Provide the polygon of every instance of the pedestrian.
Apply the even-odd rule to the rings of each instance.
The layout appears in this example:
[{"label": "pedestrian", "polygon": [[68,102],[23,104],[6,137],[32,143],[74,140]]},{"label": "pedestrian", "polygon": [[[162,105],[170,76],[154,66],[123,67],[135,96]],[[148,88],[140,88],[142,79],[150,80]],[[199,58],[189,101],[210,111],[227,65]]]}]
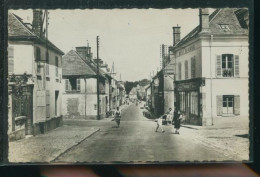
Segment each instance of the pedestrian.
[{"label": "pedestrian", "polygon": [[173,118],[173,112],[172,108],[169,108],[169,110],[167,114],[167,120],[166,118],[168,124],[168,121],[171,125],[172,124]]},{"label": "pedestrian", "polygon": [[120,124],[121,114],[121,110],[120,112],[119,107],[117,107],[117,109],[115,113],[115,120],[117,124],[118,128]]},{"label": "pedestrian", "polygon": [[180,124],[181,121],[183,116],[182,115],[178,109],[178,111],[176,110],[174,117],[174,122],[175,134],[179,134]]},{"label": "pedestrian", "polygon": [[162,123],[163,119],[162,116],[158,118],[157,123],[157,127],[155,132],[157,132],[158,128],[160,128],[162,132],[163,133],[164,133],[163,126],[162,128]]}]

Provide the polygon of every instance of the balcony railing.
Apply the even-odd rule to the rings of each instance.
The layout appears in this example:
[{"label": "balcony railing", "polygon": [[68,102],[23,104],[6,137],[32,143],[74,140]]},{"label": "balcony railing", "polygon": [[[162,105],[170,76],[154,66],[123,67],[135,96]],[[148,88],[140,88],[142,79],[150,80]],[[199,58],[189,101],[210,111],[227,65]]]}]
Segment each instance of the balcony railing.
[{"label": "balcony railing", "polygon": [[233,69],[222,69],[222,76],[225,77],[233,77]]}]

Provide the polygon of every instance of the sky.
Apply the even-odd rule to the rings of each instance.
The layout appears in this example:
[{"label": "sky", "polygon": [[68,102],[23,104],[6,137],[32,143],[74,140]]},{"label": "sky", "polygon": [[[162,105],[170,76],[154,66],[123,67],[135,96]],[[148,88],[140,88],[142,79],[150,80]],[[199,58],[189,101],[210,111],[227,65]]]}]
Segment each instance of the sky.
[{"label": "sky", "polygon": [[[171,45],[173,42],[172,27],[177,25],[181,27],[181,39],[199,24],[199,9],[123,9],[101,10],[102,9],[66,10],[58,9],[49,11],[48,39],[65,53],[78,46],[86,46],[88,42],[92,49],[94,59],[97,55],[96,51],[96,37],[99,36],[100,45],[99,50],[99,57],[111,67],[113,62],[115,70],[117,74],[116,78],[119,79],[120,74],[123,81],[137,81],[143,79],[150,79],[150,73],[153,75],[160,67],[160,44]],[[9,10],[13,13],[22,18],[24,22],[32,22],[32,9],[28,10]]]}]

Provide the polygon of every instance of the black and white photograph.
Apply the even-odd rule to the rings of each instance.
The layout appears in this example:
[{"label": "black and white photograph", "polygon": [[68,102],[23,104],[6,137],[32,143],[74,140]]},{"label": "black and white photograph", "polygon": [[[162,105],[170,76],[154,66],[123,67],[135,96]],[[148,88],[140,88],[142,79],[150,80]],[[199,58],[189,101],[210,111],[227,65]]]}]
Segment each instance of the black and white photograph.
[{"label": "black and white photograph", "polygon": [[20,163],[39,163],[62,164],[86,163],[95,164],[120,163],[166,163],[199,162],[250,162],[251,147],[249,92],[249,8],[191,8],[177,9],[171,8],[157,9],[38,9],[8,9],[8,48],[8,162],[13,164]]}]

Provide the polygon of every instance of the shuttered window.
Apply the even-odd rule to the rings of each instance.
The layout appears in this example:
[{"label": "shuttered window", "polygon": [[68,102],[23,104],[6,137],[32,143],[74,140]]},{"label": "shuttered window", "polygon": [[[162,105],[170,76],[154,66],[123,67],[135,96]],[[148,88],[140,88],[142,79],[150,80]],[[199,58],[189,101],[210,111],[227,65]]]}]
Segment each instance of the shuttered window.
[{"label": "shuttered window", "polygon": [[195,74],[196,70],[195,71],[196,67],[196,65],[195,67],[196,63],[195,57],[192,57],[191,60],[191,78],[195,78],[196,76],[195,77],[196,72]]},{"label": "shuttered window", "polygon": [[235,55],[234,64],[234,76],[238,77],[239,75],[239,55]]},{"label": "shuttered window", "polygon": [[9,73],[13,73],[14,71],[14,50],[13,46],[9,46],[8,49],[8,71]]},{"label": "shuttered window", "polygon": [[80,86],[81,87],[80,83],[80,79],[77,79],[77,91],[80,91],[81,90]]},{"label": "shuttered window", "polygon": [[179,80],[181,80],[181,63],[179,63],[178,66],[178,70]]},{"label": "shuttered window", "polygon": [[46,50],[46,75],[49,76],[49,54]]},{"label": "shuttered window", "polygon": [[59,72],[58,74],[59,61],[57,55],[55,58],[55,69],[56,77],[58,77],[58,76]]},{"label": "shuttered window", "polygon": [[67,78],[65,81],[65,91],[69,91],[69,80]]},{"label": "shuttered window", "polygon": [[188,79],[188,61],[186,59],[185,64],[185,79]]}]

